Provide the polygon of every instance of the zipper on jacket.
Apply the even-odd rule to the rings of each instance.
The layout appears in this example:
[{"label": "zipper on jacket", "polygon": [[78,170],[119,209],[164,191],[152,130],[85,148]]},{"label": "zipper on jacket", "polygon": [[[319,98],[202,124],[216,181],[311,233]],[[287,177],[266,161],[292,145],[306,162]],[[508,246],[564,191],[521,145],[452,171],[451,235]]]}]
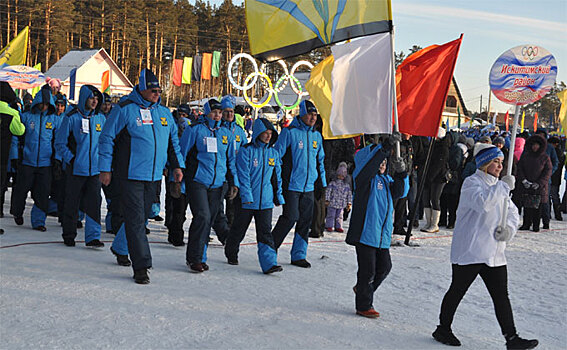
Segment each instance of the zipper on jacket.
[{"label": "zipper on jacket", "polygon": [[304,146],[306,146],[307,156],[307,166],[306,181],[304,187],[304,191],[302,192],[305,192],[308,181],[309,173],[309,166],[310,150],[309,135],[309,131],[307,131],[307,144]]},{"label": "zipper on jacket", "polygon": [[[154,152],[153,163],[152,172],[152,176],[150,181],[154,182],[155,168],[156,158],[157,148],[157,144],[155,130],[153,121],[153,117],[152,119],[152,129],[154,141]],[[151,114],[151,109],[150,112]]]},{"label": "zipper on jacket", "polygon": [[43,122],[42,124],[43,112],[40,112],[40,119],[38,137],[38,142],[37,159],[36,166],[39,167],[40,150],[41,138],[41,133]]},{"label": "zipper on jacket", "polygon": [[260,201],[258,210],[262,210],[262,203],[263,185],[264,174],[265,158],[265,151],[263,147],[262,150],[262,163],[261,178],[260,197]]},{"label": "zipper on jacket", "polygon": [[[384,228],[384,227],[386,223],[387,222],[390,204],[389,197],[389,185],[386,184],[385,181],[383,181],[387,194],[386,198],[387,200],[386,215],[384,216],[384,220],[382,224],[380,236],[380,241],[378,247],[380,250],[381,246],[383,236]],[[383,179],[382,175],[379,175],[380,179]]]},{"label": "zipper on jacket", "polygon": [[89,176],[91,176],[92,166],[91,152],[92,140],[92,129],[93,131],[90,121],[90,117],[89,119]]}]

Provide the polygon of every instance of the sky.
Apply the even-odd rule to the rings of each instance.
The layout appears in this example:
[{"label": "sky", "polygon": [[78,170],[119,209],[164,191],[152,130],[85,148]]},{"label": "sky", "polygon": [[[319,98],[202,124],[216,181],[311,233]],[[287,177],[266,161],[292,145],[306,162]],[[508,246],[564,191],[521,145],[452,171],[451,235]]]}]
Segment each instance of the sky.
[{"label": "sky", "polygon": [[[481,96],[483,110],[487,108],[490,88],[488,79],[490,69],[497,58],[507,50],[520,45],[529,44],[544,47],[555,56],[558,68],[557,82],[567,82],[567,0],[540,0],[536,1],[520,0],[430,0],[426,1],[410,0],[392,0],[393,18],[395,29],[395,50],[407,53],[414,44],[423,47],[435,44],[442,44],[458,38],[463,33],[463,41],[455,71],[455,76],[467,108],[473,112],[479,111]],[[498,101],[493,95],[491,99],[491,112],[513,111],[513,106]],[[220,4],[223,0],[213,0],[210,4]],[[243,2],[234,0],[235,5]]]}]

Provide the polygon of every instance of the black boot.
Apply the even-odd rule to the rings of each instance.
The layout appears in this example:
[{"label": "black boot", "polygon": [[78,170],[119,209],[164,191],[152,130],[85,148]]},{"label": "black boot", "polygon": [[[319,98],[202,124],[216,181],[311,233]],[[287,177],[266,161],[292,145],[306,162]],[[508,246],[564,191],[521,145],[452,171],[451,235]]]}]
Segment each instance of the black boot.
[{"label": "black boot", "polygon": [[134,271],[134,275],[133,277],[135,281],[135,283],[140,284],[148,284],[151,282],[150,281],[147,268],[143,268],[145,269],[135,270]]},{"label": "black boot", "polygon": [[111,246],[110,249],[113,255],[115,255],[117,260],[118,265],[123,266],[131,266],[131,262],[128,257],[128,255],[126,255],[118,254]]},{"label": "black boot", "polygon": [[449,345],[452,346],[461,346],[461,343],[457,337],[453,334],[451,330],[441,326],[437,326],[437,328],[432,334],[433,338],[439,342],[443,344]]},{"label": "black boot", "polygon": [[512,349],[516,350],[531,349],[536,348],[539,343],[537,339],[523,339],[516,334],[510,337],[506,337],[507,340],[506,345],[507,349]]},{"label": "black boot", "polygon": [[291,261],[291,264],[299,267],[306,268],[310,268],[311,266],[311,265],[307,260],[303,259],[299,260],[293,261]]}]

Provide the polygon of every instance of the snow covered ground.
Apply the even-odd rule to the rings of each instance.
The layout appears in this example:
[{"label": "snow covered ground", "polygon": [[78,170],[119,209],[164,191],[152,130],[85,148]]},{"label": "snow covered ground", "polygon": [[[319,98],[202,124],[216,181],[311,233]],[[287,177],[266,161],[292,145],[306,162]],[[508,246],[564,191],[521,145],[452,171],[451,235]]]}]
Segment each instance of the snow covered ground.
[{"label": "snow covered ground", "polygon": [[[215,239],[209,249],[210,271],[200,274],[189,273],[185,263],[185,249],[167,245],[167,231],[161,223],[150,222],[150,238],[154,264],[149,285],[138,285],[133,282],[131,268],[118,266],[109,248],[113,235],[102,234],[106,247],[101,250],[88,249],[81,242],[71,249],[61,243],[61,229],[54,218],[48,218],[47,233],[30,230],[28,204],[24,226],[16,226],[10,214],[0,220],[0,226],[7,232],[0,237],[0,349],[58,348],[63,349],[226,349],[347,349],[362,348],[385,349],[449,349],[431,339],[431,334],[437,324],[441,300],[450,283],[450,231],[444,230],[435,235],[416,232],[413,241],[419,243],[419,247],[395,247],[391,249],[393,264],[392,272],[375,294],[375,307],[381,314],[380,319],[366,319],[355,315],[352,287],[356,279],[356,261],[354,249],[344,243],[344,234],[331,233],[310,242],[308,258],[314,267],[303,269],[290,265],[289,243],[280,249],[279,261],[285,271],[271,275],[262,275],[257,258],[253,223],[241,249],[239,266],[227,265],[222,248]],[[552,220],[550,229],[537,233],[521,231],[509,245],[507,251],[510,295],[517,327],[521,336],[540,339],[540,349],[567,349],[567,264],[565,242],[567,235],[567,223]],[[505,349],[489,295],[478,277],[459,307],[453,327],[465,349]],[[274,224],[281,210],[274,210]],[[84,239],[83,230],[79,230],[78,240]]]}]

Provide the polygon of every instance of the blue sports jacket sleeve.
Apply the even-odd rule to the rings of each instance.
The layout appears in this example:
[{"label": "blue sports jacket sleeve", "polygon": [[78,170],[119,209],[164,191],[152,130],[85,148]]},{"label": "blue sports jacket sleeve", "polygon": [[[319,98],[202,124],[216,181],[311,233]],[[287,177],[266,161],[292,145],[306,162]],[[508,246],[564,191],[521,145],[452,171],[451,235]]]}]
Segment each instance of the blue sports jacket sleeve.
[{"label": "blue sports jacket sleeve", "polygon": [[240,150],[237,156],[237,162],[236,166],[240,183],[240,195],[242,203],[252,203],[254,200],[251,188],[250,167],[250,149],[243,146]]},{"label": "blue sports jacket sleeve", "polygon": [[112,161],[114,146],[114,142],[117,136],[126,125],[123,114],[118,106],[115,106],[112,110],[108,118],[105,123],[99,139],[99,172],[112,172]]},{"label": "blue sports jacket sleeve", "polygon": [[229,169],[226,170],[231,172],[232,177],[227,174],[227,179],[229,183],[229,185],[233,186],[240,187],[237,171],[236,166],[236,152],[235,148],[234,135],[232,135],[232,140],[229,140],[228,147],[228,165]]},{"label": "blue sports jacket sleeve", "polygon": [[319,170],[319,175],[321,179],[322,185],[322,187],[327,187],[326,175],[324,163],[325,154],[322,145],[322,141],[320,144],[321,146],[318,151],[317,155]]},{"label": "blue sports jacket sleeve", "polygon": [[67,143],[68,143],[69,132],[71,121],[71,117],[64,116],[60,126],[56,131],[55,142],[56,155],[56,159],[63,161],[65,163],[69,164],[74,157],[75,156],[68,147]]}]

